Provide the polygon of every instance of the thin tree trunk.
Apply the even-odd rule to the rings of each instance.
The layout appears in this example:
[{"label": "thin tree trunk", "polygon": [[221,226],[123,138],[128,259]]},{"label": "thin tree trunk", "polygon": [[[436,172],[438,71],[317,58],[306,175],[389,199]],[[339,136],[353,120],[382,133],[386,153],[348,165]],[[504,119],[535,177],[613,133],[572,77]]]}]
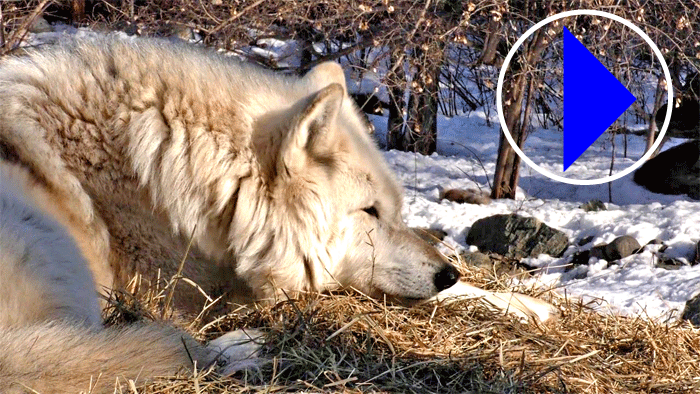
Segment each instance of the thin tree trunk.
[{"label": "thin tree trunk", "polygon": [[389,70],[395,70],[387,75],[387,80],[389,88],[389,114],[387,126],[387,149],[395,149],[405,151],[404,122],[404,115],[406,107],[404,98],[406,83],[404,68],[404,57],[402,54],[403,49],[396,49],[391,52]]},{"label": "thin tree trunk", "polygon": [[484,39],[484,46],[479,59],[479,63],[487,65],[495,65],[498,53],[498,46],[500,42],[502,23],[500,19],[496,20],[491,19],[488,23],[486,35]]},{"label": "thin tree trunk", "polygon": [[[655,119],[660,106],[661,106],[662,95],[664,92],[663,85],[664,77],[659,75],[655,96],[655,103],[651,114],[649,118],[649,127],[647,137],[646,151],[651,149],[657,137],[657,133],[660,131],[657,127]],[[652,155],[655,156],[661,148],[661,144],[658,150]]]},{"label": "thin tree trunk", "polygon": [[71,14],[72,22],[75,23],[81,22],[85,17],[85,0],[71,0]]},{"label": "thin tree trunk", "polygon": [[416,48],[415,54],[418,59],[419,68],[414,77],[419,81],[414,81],[409,100],[407,122],[407,150],[420,153],[425,155],[429,155],[436,151],[438,99],[438,84],[440,68],[440,62],[435,58],[443,53],[440,49],[425,51]]},{"label": "thin tree trunk", "polygon": [[[532,75],[528,76],[526,104],[523,119],[524,121],[520,122],[520,129],[518,135],[518,139],[514,141],[520,147],[524,146],[525,139],[527,138],[527,130],[530,125],[529,121],[534,101],[534,97],[533,96],[536,76]],[[521,157],[516,154],[513,160],[513,166],[509,180],[509,186],[513,191],[513,198],[515,198],[515,194],[519,181],[519,171],[521,163]]]},{"label": "thin tree trunk", "polygon": [[[505,80],[503,89],[505,93],[504,102],[504,115],[508,129],[515,141],[521,149],[526,139],[525,131],[527,125],[521,125],[521,121],[528,122],[528,119],[522,119],[523,104],[526,96],[525,88],[529,79],[536,78],[532,76],[528,77],[527,74],[540,58],[542,52],[549,43],[548,37],[540,30],[534,36],[530,45],[525,46],[521,55],[511,66],[513,70],[512,77]],[[519,175],[520,159],[501,132],[499,140],[499,146],[497,162],[494,177],[494,184],[491,195],[493,199],[502,198],[515,198]],[[534,92],[534,88],[527,96],[527,100],[531,102]]]},{"label": "thin tree trunk", "polygon": [[[496,199],[501,198],[509,198],[514,199],[516,190],[512,185],[512,179],[517,179],[517,175],[514,176],[514,168],[519,162],[518,158],[516,153],[507,140],[504,133],[500,133],[498,156],[495,175],[494,176],[494,186],[492,192],[492,198]],[[505,102],[510,104],[504,107],[507,127],[510,131],[514,141],[522,143],[523,139],[520,134],[521,129],[520,124],[520,119],[526,80],[525,74],[520,74],[510,83],[506,82],[504,88],[506,92]]]}]

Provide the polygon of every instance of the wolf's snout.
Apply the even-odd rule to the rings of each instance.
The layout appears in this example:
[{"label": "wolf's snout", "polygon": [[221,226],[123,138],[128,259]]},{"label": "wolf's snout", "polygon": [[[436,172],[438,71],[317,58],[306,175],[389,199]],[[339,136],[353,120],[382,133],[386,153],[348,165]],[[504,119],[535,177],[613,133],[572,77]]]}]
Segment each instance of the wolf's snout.
[{"label": "wolf's snout", "polygon": [[446,264],[442,269],[435,274],[434,279],[434,284],[438,291],[441,291],[451,287],[458,281],[460,275],[456,268],[450,264]]}]

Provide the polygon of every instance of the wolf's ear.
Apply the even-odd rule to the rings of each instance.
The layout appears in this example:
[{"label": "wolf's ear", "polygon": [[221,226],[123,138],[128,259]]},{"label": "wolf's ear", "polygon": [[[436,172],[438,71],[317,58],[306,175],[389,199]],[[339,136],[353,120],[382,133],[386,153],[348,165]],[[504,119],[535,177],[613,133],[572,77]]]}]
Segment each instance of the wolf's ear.
[{"label": "wolf's ear", "polygon": [[282,158],[284,165],[291,169],[298,169],[303,166],[309,153],[328,143],[331,136],[329,135],[341,107],[345,92],[344,88],[339,83],[332,83],[319,91],[307,100],[304,107],[295,119],[292,129],[283,147]]},{"label": "wolf's ear", "polygon": [[336,83],[341,85],[347,91],[345,76],[341,66],[337,63],[328,61],[320,64],[311,69],[304,77],[304,78],[310,86],[320,89],[332,83]]}]

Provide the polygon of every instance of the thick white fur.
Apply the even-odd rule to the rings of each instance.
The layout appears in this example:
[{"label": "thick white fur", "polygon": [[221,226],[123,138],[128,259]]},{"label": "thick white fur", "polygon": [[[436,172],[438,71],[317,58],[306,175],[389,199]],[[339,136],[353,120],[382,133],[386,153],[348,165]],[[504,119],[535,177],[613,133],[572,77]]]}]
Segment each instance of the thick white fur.
[{"label": "thick white fur", "polygon": [[[322,63],[302,78],[280,75],[197,48],[148,39],[128,40],[103,37],[91,40],[72,40],[0,61],[0,145],[6,158],[28,169],[49,191],[72,227],[82,229],[82,244],[99,288],[123,285],[137,271],[151,279],[175,275],[191,236],[195,246],[184,267],[184,274],[212,296],[226,295],[228,301],[243,302],[276,298],[285,294],[352,287],[364,293],[410,303],[436,295],[435,275],[450,265],[436,250],[409,231],[400,217],[402,192],[368,134],[368,129],[352,100],[347,97],[343,72],[336,63]],[[176,299],[177,308],[199,311],[202,301],[199,292],[181,284]],[[377,218],[362,209],[371,207],[379,214]]]},{"label": "thick white fur", "polygon": [[112,392],[116,384],[129,380],[141,381],[160,375],[170,375],[193,366],[193,360],[203,368],[215,360],[218,353],[202,346],[185,333],[165,324],[137,324],[127,327],[103,328],[92,274],[78,247],[66,229],[47,212],[37,206],[51,202],[50,196],[21,168],[0,161],[0,282],[0,394],[35,392],[43,393]]}]

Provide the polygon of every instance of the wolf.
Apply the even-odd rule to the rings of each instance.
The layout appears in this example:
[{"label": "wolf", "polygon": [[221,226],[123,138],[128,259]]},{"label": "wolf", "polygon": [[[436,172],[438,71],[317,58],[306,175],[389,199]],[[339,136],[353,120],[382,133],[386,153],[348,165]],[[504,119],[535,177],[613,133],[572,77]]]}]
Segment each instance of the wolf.
[{"label": "wolf", "polygon": [[227,343],[226,336],[212,342],[212,347],[201,345],[185,332],[163,323],[141,323],[122,328],[101,326],[101,315],[92,272],[70,232],[56,218],[62,214],[53,210],[52,196],[23,168],[0,161],[0,279],[0,393],[40,393],[113,392],[116,386],[125,379],[140,381],[154,376],[171,375],[197,365],[203,370],[217,361],[222,346]]},{"label": "wolf", "polygon": [[[368,295],[405,303],[426,299],[456,283],[460,273],[438,252],[407,229],[401,218],[402,192],[370,136],[357,107],[348,96],[343,71],[337,63],[322,63],[302,78],[282,75],[199,48],[151,39],[128,40],[107,36],[90,39],[66,39],[59,44],[4,59],[0,64],[0,138],[4,159],[27,169],[61,207],[69,227],[81,230],[80,240],[99,289],[120,287],[136,272],[149,277],[175,275],[190,239],[194,245],[181,272],[211,295],[247,296],[251,300],[268,300],[295,294],[352,288]],[[196,291],[183,292],[177,304],[190,303]]]},{"label": "wolf", "polygon": [[199,313],[207,299],[222,299],[223,308],[229,303],[269,302],[303,293],[353,289],[369,296],[409,305],[428,299],[459,281],[459,272],[443,255],[408,229],[401,218],[402,191],[374,143],[355,103],[349,98],[342,69],[337,63],[322,63],[302,77],[282,75],[200,48],[152,39],[124,39],[113,36],[77,39],[65,38],[57,43],[0,59],[0,164],[2,168],[2,231],[0,235],[0,315],[0,392],[30,390],[58,392],[101,374],[130,376],[136,367],[147,377],[172,371],[175,366],[211,363],[211,353],[177,329],[155,324],[118,329],[101,329],[97,292],[123,287],[135,273],[154,281],[179,275],[188,279],[179,283],[173,305],[183,314]]}]

